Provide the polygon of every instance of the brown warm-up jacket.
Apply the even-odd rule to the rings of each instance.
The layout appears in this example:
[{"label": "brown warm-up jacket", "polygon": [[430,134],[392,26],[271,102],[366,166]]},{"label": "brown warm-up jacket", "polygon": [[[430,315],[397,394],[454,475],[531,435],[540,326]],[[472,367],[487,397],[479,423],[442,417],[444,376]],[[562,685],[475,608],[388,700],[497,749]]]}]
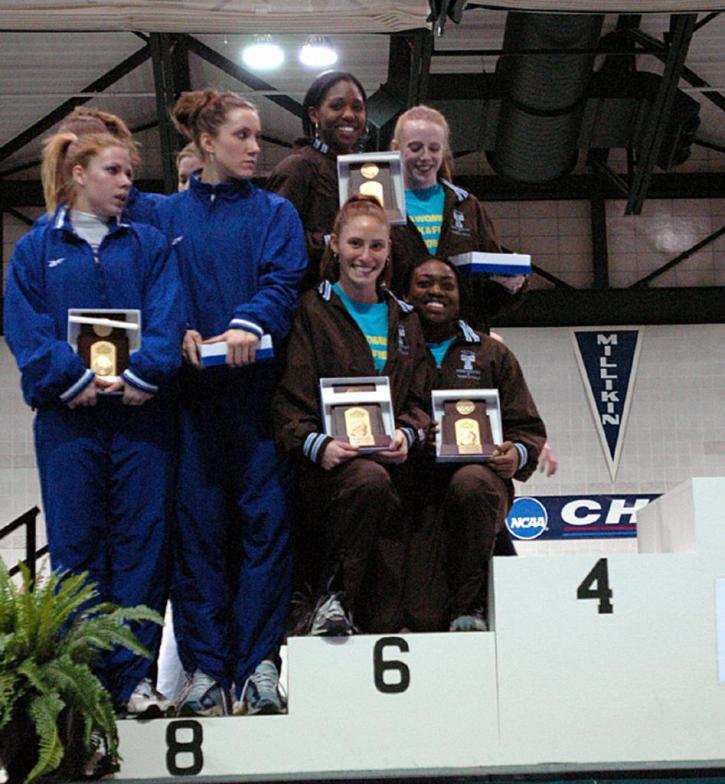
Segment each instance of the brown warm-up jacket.
[{"label": "brown warm-up jacket", "polygon": [[336,157],[322,141],[316,139],[310,146],[300,148],[282,160],[274,169],[265,184],[265,188],[287,198],[296,208],[303,225],[309,261],[308,270],[300,286],[300,291],[305,291],[315,286],[319,280],[320,262],[326,245],[325,236],[331,233],[334,220],[339,208],[339,199]]},{"label": "brown warm-up jacket", "polygon": [[[484,207],[471,193],[441,178],[440,183],[444,189],[443,218],[440,237],[435,255],[447,258],[460,254],[475,251],[502,253],[493,224]],[[471,277],[461,277],[461,316],[476,328],[488,333],[491,320],[496,316],[516,306],[523,295],[525,287],[515,295],[511,295],[504,287],[484,276],[478,275]],[[404,296],[407,274],[412,264],[419,259],[430,255],[421,234],[409,217],[406,225],[393,227],[391,233],[392,242],[393,278],[391,289],[400,296]]]},{"label": "brown warm-up jacket", "polygon": [[[325,377],[377,376],[371,351],[364,335],[333,290],[329,281],[323,281],[317,288],[302,295],[289,340],[285,372],[274,396],[273,407],[276,438],[279,446],[284,452],[301,454],[319,464],[330,437],[325,435],[321,419],[319,392],[319,379]],[[389,377],[396,425],[406,433],[410,446],[424,440],[429,421],[427,353],[417,315],[410,306],[387,294],[389,298],[388,329],[388,360],[381,374]]]}]

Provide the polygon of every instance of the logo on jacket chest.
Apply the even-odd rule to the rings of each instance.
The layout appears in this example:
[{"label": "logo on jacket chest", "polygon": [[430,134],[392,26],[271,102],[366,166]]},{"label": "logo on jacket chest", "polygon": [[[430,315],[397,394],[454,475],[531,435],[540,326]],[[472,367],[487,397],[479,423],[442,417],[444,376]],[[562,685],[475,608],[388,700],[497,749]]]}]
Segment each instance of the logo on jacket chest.
[{"label": "logo on jacket chest", "polygon": [[406,330],[404,325],[398,325],[398,350],[401,355],[408,355],[410,352],[409,346],[407,342]]},{"label": "logo on jacket chest", "polygon": [[455,234],[469,236],[471,233],[471,229],[465,226],[465,216],[460,210],[454,209],[452,215],[452,220],[451,231]]},{"label": "logo on jacket chest", "polygon": [[461,363],[461,367],[456,368],[456,374],[458,378],[465,379],[480,380],[481,374],[481,370],[475,367],[476,353],[468,349],[462,349],[459,353],[459,358]]}]

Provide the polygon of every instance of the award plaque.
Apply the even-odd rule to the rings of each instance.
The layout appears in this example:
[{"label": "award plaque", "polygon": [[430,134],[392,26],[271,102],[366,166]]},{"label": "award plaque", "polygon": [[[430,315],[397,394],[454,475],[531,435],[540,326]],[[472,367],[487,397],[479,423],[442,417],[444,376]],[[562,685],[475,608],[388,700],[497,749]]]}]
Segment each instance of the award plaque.
[{"label": "award plaque", "polygon": [[[126,329],[99,324],[89,324],[85,323],[80,325],[80,333],[77,338],[77,350],[79,355],[89,369],[101,378],[116,377],[122,374],[128,368],[129,352],[129,338]],[[126,321],[125,313],[114,314],[114,321]],[[87,313],[87,317],[102,319],[99,313]]]},{"label": "award plaque", "polygon": [[482,400],[475,401],[464,399],[445,401],[443,417],[441,425],[442,431],[441,456],[474,456],[480,458],[486,458],[491,456],[495,449],[490,421],[487,411],[486,401]]},{"label": "award plaque", "polygon": [[400,152],[370,153],[338,156],[338,171],[340,206],[354,194],[373,196],[385,210],[391,224],[399,225],[406,223],[406,216]]},{"label": "award plaque", "polygon": [[391,399],[389,378],[382,376],[367,377],[320,378],[320,397],[322,421],[325,433],[335,439],[357,447],[361,454],[383,451],[389,448],[395,429],[395,421]]},{"label": "award plaque", "polygon": [[433,417],[439,424],[436,436],[436,462],[485,462],[493,453],[497,445],[503,442],[502,422],[498,389],[470,389],[433,390],[431,394]]},{"label": "award plaque", "polygon": [[392,180],[389,166],[380,166],[375,163],[364,163],[350,165],[349,181],[350,195],[357,193],[363,195],[375,197],[382,207],[387,208],[395,203],[392,192]]},{"label": "award plaque", "polygon": [[385,432],[380,404],[374,403],[355,405],[335,405],[331,407],[332,429],[329,434],[338,440],[347,442],[356,447],[388,447],[391,439]]},{"label": "award plaque", "polygon": [[130,356],[141,347],[141,312],[137,309],[108,309],[70,308],[68,312],[68,342],[73,350],[79,355],[86,367],[93,371],[98,377],[111,382],[116,381],[128,367]]}]

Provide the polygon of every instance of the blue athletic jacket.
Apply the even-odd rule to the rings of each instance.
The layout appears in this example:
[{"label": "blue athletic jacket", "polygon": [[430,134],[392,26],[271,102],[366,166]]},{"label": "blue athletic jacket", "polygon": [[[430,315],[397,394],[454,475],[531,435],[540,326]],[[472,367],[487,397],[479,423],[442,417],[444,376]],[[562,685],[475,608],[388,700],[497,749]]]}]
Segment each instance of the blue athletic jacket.
[{"label": "blue athletic jacket", "polygon": [[294,207],[285,199],[258,188],[245,179],[216,185],[205,183],[193,176],[188,190],[166,198],[156,208],[156,224],[165,232],[176,252],[186,300],[188,326],[207,338],[221,334],[230,328],[240,328],[259,335],[270,333],[275,341],[284,338],[289,331],[297,297],[297,288],[308,263],[302,226]]},{"label": "blue athletic jacket", "polygon": [[154,213],[157,205],[165,200],[166,196],[160,193],[139,191],[133,184],[130,189],[127,202],[122,215],[122,219],[127,222],[153,224]]},{"label": "blue athletic jacket", "polygon": [[184,321],[183,302],[176,261],[165,238],[154,228],[148,225],[114,222],[96,252],[73,231],[65,205],[60,205],[51,222],[42,227],[36,227],[17,242],[7,277],[4,313],[5,337],[21,371],[24,398],[29,405],[36,407],[68,402],[90,383],[94,376],[67,342],[67,317],[69,308],[140,308],[142,325],[141,346],[129,359],[129,368],[123,373],[124,381],[152,394],[171,379],[180,363]]},{"label": "blue athletic jacket", "polygon": [[[128,222],[149,224],[153,224],[153,218],[156,205],[166,199],[166,196],[160,193],[139,191],[133,184],[130,189],[127,201],[122,214],[122,222]],[[51,222],[52,217],[47,213],[43,213],[33,224],[32,229],[45,226]]]}]

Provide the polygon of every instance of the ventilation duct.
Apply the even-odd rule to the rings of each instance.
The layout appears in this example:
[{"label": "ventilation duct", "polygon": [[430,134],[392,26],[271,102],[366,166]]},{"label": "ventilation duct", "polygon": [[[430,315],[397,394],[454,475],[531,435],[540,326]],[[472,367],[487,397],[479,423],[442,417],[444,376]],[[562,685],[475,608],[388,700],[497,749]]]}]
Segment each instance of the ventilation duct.
[{"label": "ventilation duct", "polygon": [[[496,76],[498,92],[503,96],[499,116],[494,149],[487,154],[492,167],[501,175],[519,181],[533,183],[550,181],[570,172],[577,162],[579,134],[594,55],[558,53],[568,49],[594,50],[598,43],[604,15],[558,14],[535,14],[508,12],[503,47],[504,54],[499,58]],[[517,56],[506,51],[558,50],[554,53]]]}]

